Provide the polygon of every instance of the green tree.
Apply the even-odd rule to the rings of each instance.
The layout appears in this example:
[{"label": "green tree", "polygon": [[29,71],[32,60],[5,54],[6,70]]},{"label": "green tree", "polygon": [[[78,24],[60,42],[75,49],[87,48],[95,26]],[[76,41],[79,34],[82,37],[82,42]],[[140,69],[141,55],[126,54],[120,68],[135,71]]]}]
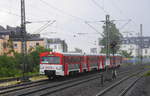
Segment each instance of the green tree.
[{"label": "green tree", "polygon": [[7,45],[7,46],[9,49],[9,50],[7,54],[9,54],[13,53],[14,54],[15,53],[13,45],[13,41],[10,39],[9,38]]},{"label": "green tree", "polygon": [[28,67],[27,65],[28,69],[28,72],[38,72],[39,70],[40,56],[39,57],[40,53],[49,51],[53,51],[50,49],[49,49],[39,46],[37,46],[34,51],[33,50],[30,54],[29,53],[27,57],[28,61],[27,59],[28,63]]},{"label": "green tree", "polygon": [[128,52],[130,53],[126,52],[128,51],[122,50],[121,53],[122,56],[127,58],[131,58],[132,56],[132,52]]},{"label": "green tree", "polygon": [[[120,49],[121,39],[123,37],[121,33],[120,34],[119,29],[117,29],[115,24],[114,23],[110,23],[108,27],[109,37],[108,36],[109,40],[109,45],[110,53],[112,53],[114,49],[114,53],[118,53],[116,52]],[[106,46],[107,42],[107,35],[106,26],[105,25],[103,26],[103,30],[102,39],[100,41],[100,45],[103,45],[104,47],[103,49],[102,47],[101,53],[106,53],[107,44]],[[115,48],[112,48],[112,46],[115,42]]]}]

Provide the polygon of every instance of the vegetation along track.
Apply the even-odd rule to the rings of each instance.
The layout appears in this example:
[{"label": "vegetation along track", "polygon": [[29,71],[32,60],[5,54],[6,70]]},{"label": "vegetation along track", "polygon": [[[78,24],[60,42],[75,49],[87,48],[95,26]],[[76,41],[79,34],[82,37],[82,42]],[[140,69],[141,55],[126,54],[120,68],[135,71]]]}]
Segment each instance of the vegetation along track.
[{"label": "vegetation along track", "polygon": [[141,70],[139,71],[138,71],[128,76],[127,76],[113,84],[103,90],[99,92],[96,96],[110,96],[111,93],[111,96],[125,96],[125,95],[130,89],[143,75],[143,73],[147,70]]}]

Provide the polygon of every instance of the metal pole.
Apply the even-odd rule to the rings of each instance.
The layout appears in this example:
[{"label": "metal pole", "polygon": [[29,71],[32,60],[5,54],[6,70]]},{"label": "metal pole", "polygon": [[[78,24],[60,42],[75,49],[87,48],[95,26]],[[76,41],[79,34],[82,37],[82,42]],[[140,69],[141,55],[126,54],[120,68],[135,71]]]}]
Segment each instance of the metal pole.
[{"label": "metal pole", "polygon": [[21,31],[22,43],[22,47],[21,45],[22,49],[21,52],[22,50],[23,60],[22,59],[23,63],[22,61],[23,67],[23,76],[22,81],[26,81],[27,79],[26,77],[25,79],[26,67],[26,55],[27,51],[26,44],[26,24],[25,17],[26,19],[25,14],[25,1],[23,0],[21,0]]},{"label": "metal pole", "polygon": [[113,48],[113,67],[112,78],[113,80],[116,79],[116,74],[115,61],[115,45]]},{"label": "metal pole", "polygon": [[142,51],[143,47],[143,43],[142,30],[142,24],[140,24],[140,44],[141,42],[140,47],[140,55],[141,65],[143,62],[143,49]]},{"label": "metal pole", "polygon": [[[106,60],[108,60],[110,55],[110,53],[109,50],[110,52],[109,47],[110,43],[109,38],[109,23],[110,23],[109,19],[109,15],[106,15],[106,35],[107,33],[106,42]],[[107,63],[108,63],[108,62],[107,61]]]},{"label": "metal pole", "polygon": [[106,28],[106,64],[105,68],[106,68],[105,80],[106,80],[110,81],[111,79],[111,75],[110,77],[111,73],[110,72],[112,71],[108,70],[108,68],[110,64],[110,46],[109,48],[110,44],[109,36],[110,38],[109,34],[110,30],[109,31],[110,23],[109,17],[111,16],[107,15],[106,15],[106,22],[105,20]]},{"label": "metal pole", "polygon": [[64,49],[65,44],[64,46],[65,42],[63,39],[62,43],[63,47],[63,52],[65,52],[65,47]]}]

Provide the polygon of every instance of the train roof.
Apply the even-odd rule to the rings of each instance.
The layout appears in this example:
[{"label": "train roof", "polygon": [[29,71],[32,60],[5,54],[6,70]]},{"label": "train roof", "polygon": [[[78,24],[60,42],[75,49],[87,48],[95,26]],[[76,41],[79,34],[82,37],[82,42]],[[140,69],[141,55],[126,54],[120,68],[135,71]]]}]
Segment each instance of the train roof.
[{"label": "train roof", "polygon": [[[58,55],[71,56],[106,56],[106,54],[92,54],[78,53],[73,53],[59,52],[44,52],[39,55],[44,56],[52,54],[58,54],[56,55],[60,54]],[[122,56],[119,54],[114,54],[114,56]],[[110,56],[113,56],[111,53]]]},{"label": "train roof", "polygon": [[67,53],[61,52],[63,53],[59,53],[65,56],[77,56],[75,55],[80,56],[105,56],[105,54],[92,54],[80,53]]},{"label": "train roof", "polygon": [[71,53],[59,52],[43,52],[39,55],[41,56],[45,56],[54,54],[52,55],[58,55],[71,56],[84,56],[84,54],[80,53]]},{"label": "train roof", "polygon": [[79,56],[83,56],[85,54],[81,53],[60,53],[66,56],[77,56],[75,55]]},{"label": "train roof", "polygon": [[104,54],[84,54],[87,56],[107,56]]}]

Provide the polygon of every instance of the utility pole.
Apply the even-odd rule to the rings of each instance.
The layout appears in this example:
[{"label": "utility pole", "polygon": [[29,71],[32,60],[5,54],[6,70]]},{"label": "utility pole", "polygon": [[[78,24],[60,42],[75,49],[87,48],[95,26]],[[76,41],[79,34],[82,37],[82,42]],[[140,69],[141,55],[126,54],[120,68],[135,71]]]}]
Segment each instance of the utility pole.
[{"label": "utility pole", "polygon": [[29,80],[25,77],[26,69],[26,56],[27,52],[26,41],[26,23],[25,10],[25,0],[21,0],[21,32],[22,46],[21,44],[22,51],[21,49],[23,57],[22,63],[23,65],[23,76],[22,81],[26,81]]},{"label": "utility pole", "polygon": [[110,46],[109,33],[109,26],[110,22],[109,17],[111,16],[107,15],[106,16],[106,22],[105,20],[106,28],[106,36],[107,34],[106,39],[106,65],[109,65],[110,63],[110,51],[109,44]]},{"label": "utility pole", "polygon": [[140,25],[140,59],[141,63],[140,61],[141,65],[143,62],[143,37],[142,34],[143,36],[142,32],[143,34],[142,30],[143,31],[142,27],[143,27],[141,23]]},{"label": "utility pole", "polygon": [[[105,77],[105,80],[111,80],[111,76],[110,76],[111,73],[110,73],[111,71],[108,70],[108,66],[110,65],[110,40],[109,39],[110,36],[109,36],[110,35],[109,32],[111,31],[109,30],[110,28],[109,27],[110,27],[110,23],[112,22],[109,20],[109,17],[110,17],[109,15],[106,15],[106,20],[103,21],[101,21],[104,22],[106,27],[105,28],[106,28],[105,30],[106,30],[106,65],[105,65],[105,68],[106,68],[106,73],[105,74],[102,73],[101,75],[101,83],[103,85],[104,80],[103,80],[104,78],[103,77]],[[105,75],[105,76],[104,76]]]},{"label": "utility pole", "polygon": [[62,42],[63,52],[65,52],[64,43],[65,45],[65,40],[62,40]]},{"label": "utility pole", "polygon": [[140,40],[139,42],[140,38],[140,35],[138,31],[136,40],[137,48],[137,55],[138,63],[140,63],[139,59],[140,57]]}]

